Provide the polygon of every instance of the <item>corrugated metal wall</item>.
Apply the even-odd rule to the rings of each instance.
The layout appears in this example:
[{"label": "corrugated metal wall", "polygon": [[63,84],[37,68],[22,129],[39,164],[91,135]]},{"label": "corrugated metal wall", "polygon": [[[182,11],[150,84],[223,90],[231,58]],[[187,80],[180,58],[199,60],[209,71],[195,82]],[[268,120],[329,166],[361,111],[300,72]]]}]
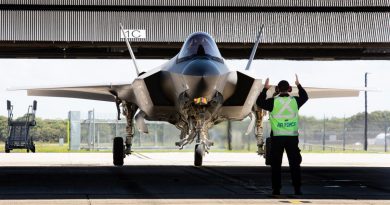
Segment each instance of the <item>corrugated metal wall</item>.
[{"label": "corrugated metal wall", "polygon": [[390,0],[0,0],[0,4],[29,4],[52,5],[132,5],[155,6],[226,6],[390,6]]},{"label": "corrugated metal wall", "polygon": [[332,13],[264,13],[214,12],[210,13],[206,12],[100,12],[78,11],[22,11],[0,10],[0,41],[76,41],[99,42],[120,42],[119,22],[123,22],[125,27],[129,29],[147,29],[147,39],[136,39],[136,41],[159,42],[181,42],[191,33],[197,31],[205,31],[214,36],[217,42],[236,42],[240,43],[253,42],[261,24],[265,23],[264,41],[268,43],[348,43],[371,42],[390,42],[390,13],[370,13],[366,12],[358,13],[344,13],[340,12]]}]

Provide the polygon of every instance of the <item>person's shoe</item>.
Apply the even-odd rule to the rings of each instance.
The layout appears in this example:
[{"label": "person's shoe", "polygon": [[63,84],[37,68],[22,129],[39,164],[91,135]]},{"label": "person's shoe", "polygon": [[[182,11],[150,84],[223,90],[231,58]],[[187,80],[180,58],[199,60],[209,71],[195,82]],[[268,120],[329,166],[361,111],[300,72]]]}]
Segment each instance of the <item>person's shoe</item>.
[{"label": "person's shoe", "polygon": [[303,195],[303,194],[300,188],[295,188],[294,190],[294,194],[297,195]]},{"label": "person's shoe", "polygon": [[272,195],[280,195],[280,190],[273,190]]}]

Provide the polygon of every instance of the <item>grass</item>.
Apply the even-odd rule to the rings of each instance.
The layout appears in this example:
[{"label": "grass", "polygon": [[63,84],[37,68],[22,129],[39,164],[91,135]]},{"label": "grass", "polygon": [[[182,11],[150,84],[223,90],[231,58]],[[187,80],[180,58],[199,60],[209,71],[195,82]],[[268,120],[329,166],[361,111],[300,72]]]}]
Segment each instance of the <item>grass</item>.
[{"label": "grass", "polygon": [[[59,146],[59,144],[49,143],[35,142],[36,152],[43,153],[59,153],[78,152],[89,152],[85,150],[75,151],[69,151],[68,149],[68,145],[66,144],[62,145],[64,146]],[[25,153],[26,151],[26,149],[15,149],[10,152],[14,153]],[[0,144],[0,153],[3,152],[5,152],[5,146],[2,142],[2,144]]]}]

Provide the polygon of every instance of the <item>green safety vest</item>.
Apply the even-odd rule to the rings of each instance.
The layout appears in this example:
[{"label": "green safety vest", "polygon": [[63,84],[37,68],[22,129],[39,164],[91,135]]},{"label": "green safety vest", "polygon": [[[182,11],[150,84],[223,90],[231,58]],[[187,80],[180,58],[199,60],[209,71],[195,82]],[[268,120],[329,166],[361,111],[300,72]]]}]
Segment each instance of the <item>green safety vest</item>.
[{"label": "green safety vest", "polygon": [[298,136],[298,106],[297,102],[295,98],[291,96],[287,97],[278,97],[274,98],[274,106],[272,111],[270,115],[271,128],[274,136]]}]

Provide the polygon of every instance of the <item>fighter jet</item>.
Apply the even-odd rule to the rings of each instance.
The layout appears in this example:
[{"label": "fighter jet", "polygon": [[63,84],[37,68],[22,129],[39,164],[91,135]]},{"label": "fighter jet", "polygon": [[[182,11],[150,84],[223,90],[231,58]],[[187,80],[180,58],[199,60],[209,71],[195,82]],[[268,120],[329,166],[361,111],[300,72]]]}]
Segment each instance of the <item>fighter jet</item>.
[{"label": "fighter jet", "polygon": [[[113,141],[113,164],[121,167],[124,163],[124,158],[132,153],[132,142],[135,126],[141,132],[147,133],[148,129],[145,120],[152,121],[165,121],[175,126],[181,133],[176,144],[180,149],[195,141],[195,149],[194,166],[201,166],[203,158],[213,144],[210,140],[208,130],[218,123],[229,120],[235,120],[239,121],[249,116],[252,120],[248,132],[254,128],[260,154],[264,153],[264,142],[262,134],[262,126],[263,112],[254,104],[263,86],[262,81],[240,71],[233,71],[229,69],[212,36],[204,32],[196,32],[188,36],[178,54],[162,65],[152,70],[139,73],[137,63],[127,38],[125,39],[138,76],[129,84],[118,84],[83,86],[32,88],[27,90],[29,96],[44,96],[77,98],[115,102],[119,119],[121,111],[127,121],[125,141],[122,137],[115,137]],[[306,88],[310,98],[338,97],[358,96],[359,90],[343,89],[313,88]],[[260,38],[259,34],[247,67],[248,70]],[[123,27],[120,32],[124,32]]]}]

